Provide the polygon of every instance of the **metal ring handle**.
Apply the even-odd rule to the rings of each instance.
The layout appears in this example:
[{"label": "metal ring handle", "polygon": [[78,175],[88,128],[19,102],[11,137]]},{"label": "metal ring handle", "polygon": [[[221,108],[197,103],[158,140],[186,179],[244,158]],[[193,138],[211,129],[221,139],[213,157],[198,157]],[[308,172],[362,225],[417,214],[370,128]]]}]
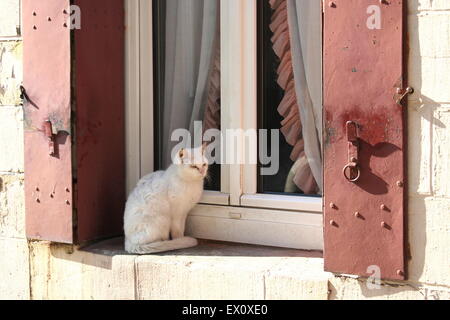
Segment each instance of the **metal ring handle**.
[{"label": "metal ring handle", "polygon": [[[344,167],[343,172],[344,177],[350,182],[355,182],[359,180],[361,175],[361,171],[357,163],[351,162]],[[355,178],[351,179],[351,176],[347,176],[347,169],[356,169],[357,171],[357,175]]]}]

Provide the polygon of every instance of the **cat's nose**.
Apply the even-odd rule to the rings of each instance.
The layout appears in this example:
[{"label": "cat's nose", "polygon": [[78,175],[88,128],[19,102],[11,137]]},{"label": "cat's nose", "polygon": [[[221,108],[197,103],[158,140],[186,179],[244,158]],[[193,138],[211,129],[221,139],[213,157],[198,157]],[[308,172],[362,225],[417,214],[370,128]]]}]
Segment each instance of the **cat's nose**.
[{"label": "cat's nose", "polygon": [[199,170],[202,175],[204,176],[206,174],[207,168],[208,167],[201,167]]}]

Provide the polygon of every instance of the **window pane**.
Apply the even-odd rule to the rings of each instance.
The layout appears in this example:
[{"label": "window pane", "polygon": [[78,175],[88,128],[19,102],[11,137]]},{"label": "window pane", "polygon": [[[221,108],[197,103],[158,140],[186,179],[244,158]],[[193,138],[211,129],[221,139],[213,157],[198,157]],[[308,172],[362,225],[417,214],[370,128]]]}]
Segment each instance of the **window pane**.
[{"label": "window pane", "polygon": [[[208,129],[220,129],[220,16],[218,0],[156,0],[154,4],[154,38],[156,43],[154,52],[155,62],[155,89],[156,97],[155,102],[156,120],[155,124],[157,141],[156,145],[155,160],[158,169],[166,169],[171,163],[171,156],[172,150],[179,142],[170,140],[175,130],[184,129],[190,132],[194,145],[194,132],[201,137],[202,133]],[[205,188],[211,190],[219,190],[220,184],[220,166],[215,164],[210,166],[209,175]],[[195,121],[202,121],[202,128],[195,128]]]},{"label": "window pane", "polygon": [[259,193],[278,193],[320,195],[322,188],[322,157],[321,153],[322,99],[322,50],[321,1],[302,0],[280,1],[263,0],[259,2],[259,77],[259,97],[258,108],[260,129],[279,129],[279,139],[271,143],[270,135],[266,146],[260,145],[268,155],[279,154],[279,169],[275,175],[259,175]]}]

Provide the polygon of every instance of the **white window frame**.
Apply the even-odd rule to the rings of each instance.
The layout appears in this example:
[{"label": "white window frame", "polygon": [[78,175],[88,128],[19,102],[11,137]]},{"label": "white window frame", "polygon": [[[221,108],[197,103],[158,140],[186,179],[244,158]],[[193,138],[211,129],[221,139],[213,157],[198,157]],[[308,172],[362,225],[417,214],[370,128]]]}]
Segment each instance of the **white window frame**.
[{"label": "white window frame", "polygon": [[[197,238],[283,247],[310,250],[323,250],[322,198],[316,197],[257,194],[257,165],[221,165],[221,192],[205,191],[200,204],[195,207],[189,215],[186,228],[186,233]],[[126,90],[127,192],[131,191],[141,177],[154,171],[154,137],[152,124],[154,119],[153,104],[152,0],[126,0]],[[256,0],[221,0],[221,108],[221,123],[222,129],[232,128],[257,129],[257,7]],[[243,150],[248,149],[256,155],[256,145],[251,149],[243,140]]]}]

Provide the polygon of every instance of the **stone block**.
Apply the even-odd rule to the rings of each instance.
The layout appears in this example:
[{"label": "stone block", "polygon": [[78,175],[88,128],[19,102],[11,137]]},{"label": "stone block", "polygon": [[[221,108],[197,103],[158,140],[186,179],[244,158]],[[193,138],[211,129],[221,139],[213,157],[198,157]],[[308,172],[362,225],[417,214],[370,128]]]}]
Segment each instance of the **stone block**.
[{"label": "stone block", "polygon": [[24,149],[23,126],[23,113],[21,108],[17,107],[0,107],[0,172],[24,172]]},{"label": "stone block", "polygon": [[383,283],[377,288],[371,288],[367,283],[365,279],[357,279],[342,277],[334,277],[330,279],[330,294],[329,299],[332,300],[424,300],[426,297],[425,291],[406,284],[389,284]]},{"label": "stone block", "polygon": [[23,65],[22,61],[23,51],[22,41],[0,41],[0,106],[2,105],[13,106],[21,104],[20,93],[19,88],[23,80]]},{"label": "stone block", "polygon": [[17,238],[25,238],[25,220],[24,197],[24,183],[22,174],[8,174],[6,175],[0,175],[0,237]]},{"label": "stone block", "polygon": [[256,300],[264,299],[264,274],[281,258],[245,257],[197,257],[181,256],[177,257],[169,256],[141,256],[136,261],[137,290],[139,299],[179,299],[184,300],[191,299],[208,300],[212,299],[225,300],[229,299],[238,300]]},{"label": "stone block", "polygon": [[267,273],[265,277],[265,291],[266,299],[271,300],[326,300],[328,297],[328,281],[332,274],[323,271],[323,258],[287,258],[271,268]]},{"label": "stone block", "polygon": [[23,239],[0,238],[0,300],[28,300],[30,297],[30,283],[28,247],[27,241]]},{"label": "stone block", "polygon": [[450,205],[450,199],[443,198],[423,197],[411,197],[409,201],[408,230],[408,238],[410,247],[411,259],[408,266],[409,274],[409,280],[415,282],[430,285],[441,285],[450,286],[450,274],[449,270],[450,262],[450,225],[449,221]]},{"label": "stone block", "polygon": [[20,31],[20,27],[21,23],[20,18],[20,0],[2,0],[0,3],[0,37],[10,37],[19,36],[21,32]]}]

